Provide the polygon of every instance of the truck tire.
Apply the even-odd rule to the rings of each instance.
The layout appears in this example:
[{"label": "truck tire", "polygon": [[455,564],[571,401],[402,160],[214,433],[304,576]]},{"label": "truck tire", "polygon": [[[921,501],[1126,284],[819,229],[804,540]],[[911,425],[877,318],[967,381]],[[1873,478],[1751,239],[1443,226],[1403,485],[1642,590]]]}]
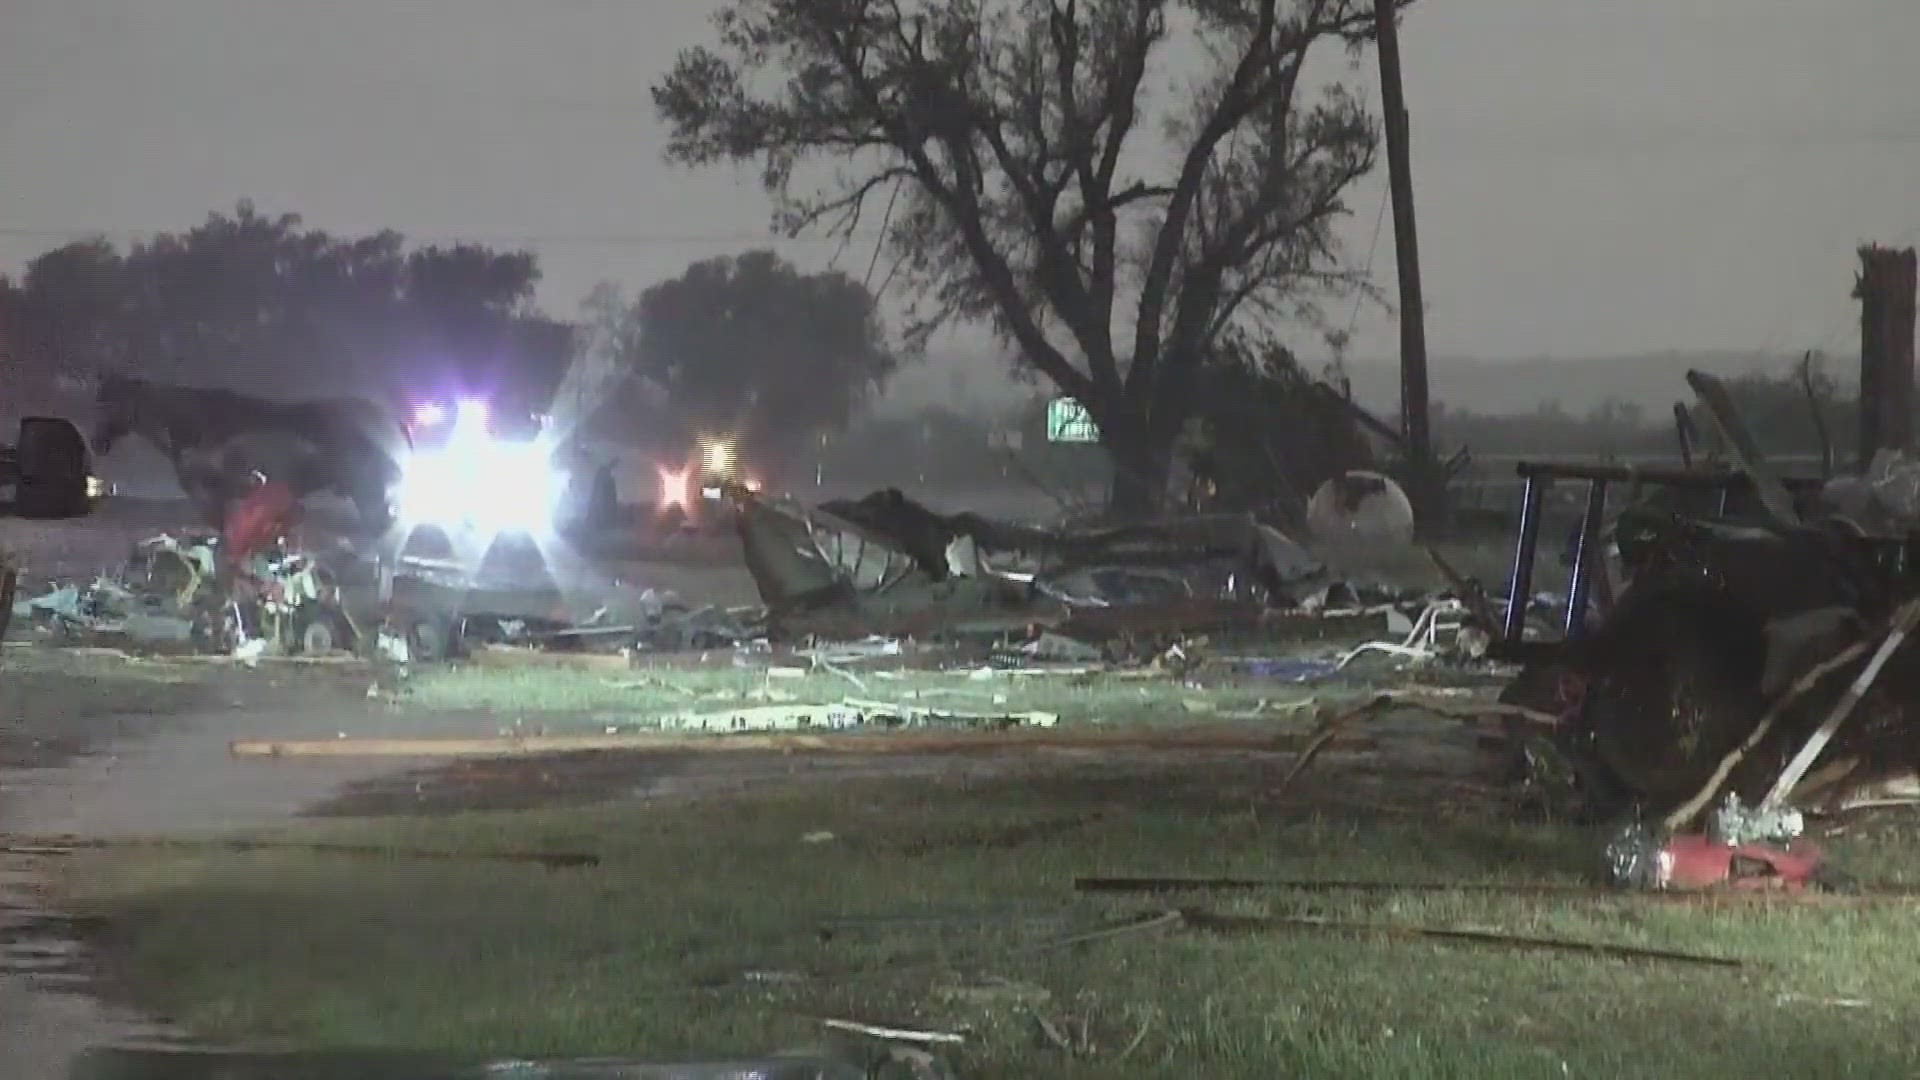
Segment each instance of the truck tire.
[{"label": "truck tire", "polygon": [[353,628],[344,614],[330,604],[315,602],[302,605],[294,617],[290,632],[289,650],[294,655],[316,656],[339,652],[355,652],[357,645]]}]

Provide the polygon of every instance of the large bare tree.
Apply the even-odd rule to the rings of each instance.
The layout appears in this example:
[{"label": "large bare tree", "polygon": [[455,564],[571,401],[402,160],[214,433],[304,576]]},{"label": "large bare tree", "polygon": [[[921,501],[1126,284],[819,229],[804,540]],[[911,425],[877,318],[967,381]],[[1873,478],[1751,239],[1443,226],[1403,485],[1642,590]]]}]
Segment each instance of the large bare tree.
[{"label": "large bare tree", "polygon": [[716,17],[717,44],[684,50],[652,96],[671,133],[666,155],[680,164],[756,163],[786,231],[826,230],[850,236],[879,220],[894,278],[912,296],[910,342],[954,321],[986,322],[1015,347],[1020,361],[1089,408],[1115,466],[1114,510],[1131,514],[1153,509],[1162,495],[1175,440],[1194,407],[1188,389],[1225,335],[1260,337],[1317,314],[1317,303],[1359,284],[1344,271],[1334,233],[1350,185],[1374,166],[1378,130],[1363,105],[1340,84],[1310,85],[1308,58],[1369,39],[1374,0],[732,0]]}]

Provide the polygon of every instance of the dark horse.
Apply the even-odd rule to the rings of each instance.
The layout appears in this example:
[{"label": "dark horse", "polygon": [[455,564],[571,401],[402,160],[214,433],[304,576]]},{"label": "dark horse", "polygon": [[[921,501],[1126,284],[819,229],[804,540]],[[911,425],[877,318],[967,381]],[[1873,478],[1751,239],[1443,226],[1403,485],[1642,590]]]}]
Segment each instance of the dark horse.
[{"label": "dark horse", "polygon": [[251,474],[257,471],[288,484],[301,497],[325,491],[352,500],[365,528],[383,532],[390,524],[389,492],[399,477],[401,458],[410,443],[404,426],[377,404],[361,397],[278,403],[227,390],[191,388],[158,383],[131,376],[110,376],[101,381],[96,397],[98,417],[92,449],[103,455],[129,434],[147,439],[170,460],[183,490],[211,525],[223,521],[228,505],[251,485]]}]

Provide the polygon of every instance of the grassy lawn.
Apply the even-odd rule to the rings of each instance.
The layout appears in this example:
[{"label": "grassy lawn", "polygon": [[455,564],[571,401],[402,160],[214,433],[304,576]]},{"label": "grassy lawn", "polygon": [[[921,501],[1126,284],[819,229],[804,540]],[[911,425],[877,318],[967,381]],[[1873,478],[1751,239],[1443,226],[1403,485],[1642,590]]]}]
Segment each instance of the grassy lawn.
[{"label": "grassy lawn", "polygon": [[[1384,781],[1315,772],[1286,805],[1255,806],[1275,776],[1247,767],[1106,765],[962,780],[852,781],[728,800],[361,821],[300,828],[299,835],[387,847],[478,853],[535,849],[594,852],[598,867],[554,871],[516,863],[302,854],[113,853],[69,861],[59,883],[76,913],[103,916],[102,955],[123,991],[207,1036],[328,1048],[403,1048],[525,1056],[631,1054],[654,1058],[733,1056],[821,1045],[820,1016],[967,1032],[953,1060],[965,1077],[1913,1076],[1920,1072],[1920,1041],[1901,1033],[1920,999],[1913,909],[1901,901],[1681,902],[1634,896],[1533,897],[1455,892],[1285,893],[1178,899],[1074,896],[1075,874],[1242,874],[1402,881],[1582,881],[1596,860],[1594,837],[1489,809],[1481,797],[1390,790]],[[1308,931],[1222,936],[1169,927],[1062,946],[1059,939],[1175,903],[1224,910],[1475,928],[1673,949],[1742,959],[1741,970]],[[1844,849],[1848,865],[1870,879],[1891,880],[1919,849],[1912,826],[1890,817]]]},{"label": "grassy lawn", "polygon": [[569,715],[598,724],[639,724],[658,713],[719,711],[744,705],[779,703],[833,704],[850,698],[970,712],[1048,711],[1065,721],[1112,722],[1258,713],[1286,709],[1309,699],[1325,704],[1378,688],[1425,684],[1492,686],[1490,676],[1439,666],[1422,671],[1370,653],[1335,677],[1293,682],[1284,674],[1265,678],[1235,664],[1234,657],[1334,657],[1359,642],[1386,638],[1383,619],[1337,622],[1333,627],[1278,640],[1200,645],[1194,654],[1199,663],[1180,677],[1142,671],[1135,678],[1102,673],[988,674],[986,660],[926,654],[909,658],[914,667],[900,668],[901,661],[844,664],[835,671],[807,668],[807,659],[784,657],[771,661],[791,678],[760,670],[722,666],[692,667],[646,661],[633,670],[620,670],[615,657],[600,657],[596,669],[581,669],[597,658],[527,657],[517,662],[471,663],[423,668],[414,674],[402,696],[407,705],[427,711],[490,711],[497,714],[550,720]]},{"label": "grassy lawn", "polygon": [[[469,667],[418,674],[406,694],[407,703],[434,710],[488,709],[507,714],[593,714],[593,723],[644,724],[647,717],[661,713],[716,711],[752,704],[786,703],[831,704],[853,698],[965,712],[1051,711],[1071,720],[1131,720],[1256,712],[1313,698],[1324,700],[1332,690],[1275,680],[1198,689],[1167,678],[1120,679],[1063,675],[971,679],[964,670],[950,674],[910,671],[883,674],[856,668],[846,669],[858,681],[821,671],[799,678],[772,678],[748,672],[652,670],[620,674]],[[1342,679],[1338,690],[1349,695],[1365,683]]]}]

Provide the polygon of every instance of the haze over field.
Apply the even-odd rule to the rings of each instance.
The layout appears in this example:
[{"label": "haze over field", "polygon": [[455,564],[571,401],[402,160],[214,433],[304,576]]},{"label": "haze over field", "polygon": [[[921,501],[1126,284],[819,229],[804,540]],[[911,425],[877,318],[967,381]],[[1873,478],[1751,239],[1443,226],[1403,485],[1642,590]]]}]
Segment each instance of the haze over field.
[{"label": "haze over field", "polygon": [[[1920,114],[1912,103],[1909,48],[1920,36],[1920,4],[1875,0],[1747,6],[1734,18],[1715,0],[1621,0],[1612,4],[1447,0],[1415,6],[1403,32],[1436,396],[1489,408],[1527,408],[1542,397],[1666,400],[1674,381],[1651,362],[1580,360],[1664,351],[1852,352],[1850,284],[1857,242],[1920,239]],[[191,224],[243,197],[341,233],[394,227],[417,239],[531,245],[546,271],[539,298],[551,313],[569,316],[596,281],[613,280],[632,292],[678,273],[691,261],[764,243],[767,203],[751,176],[668,168],[647,90],[681,48],[707,39],[715,1],[572,0],[536,6],[493,0],[348,0],[303,6],[235,0],[8,0],[0,42],[0,267],[12,271],[46,248],[97,231],[117,240]],[[1353,258],[1392,292],[1391,227],[1378,174],[1355,189],[1345,233]],[[1391,315],[1366,306],[1328,316],[1355,329],[1353,357],[1396,356]],[[778,244],[802,268],[865,268],[870,252],[817,241]],[[940,366],[905,378],[900,398],[952,401],[950,375]],[[968,394],[985,399],[1017,397],[989,363],[973,373]],[[1355,364],[1363,398],[1392,398],[1388,368]],[[1370,63],[1343,76],[1377,103]],[[1314,368],[1326,357],[1313,334],[1301,334],[1300,349]],[[1501,368],[1445,358],[1554,359]],[[971,354],[989,348],[976,332],[952,347]]]},{"label": "haze over field", "polygon": [[[1432,361],[1431,380],[1434,399],[1448,407],[1483,413],[1531,412],[1544,401],[1555,400],[1575,414],[1611,399],[1657,410],[1686,395],[1682,375],[1691,367],[1729,378],[1749,373],[1782,374],[1800,359],[1801,353],[1727,350],[1521,360],[1481,360],[1437,355]],[[1021,385],[998,374],[1004,367],[992,351],[951,349],[932,354],[925,363],[902,371],[877,409],[886,412],[908,412],[934,405],[951,407],[956,400],[975,402],[982,411],[1015,405],[1044,390]],[[1398,408],[1398,363],[1385,359],[1350,360],[1347,369],[1357,399],[1374,409],[1390,412]],[[1841,337],[1827,355],[1827,368],[1844,386],[1856,379],[1857,349]]]}]

